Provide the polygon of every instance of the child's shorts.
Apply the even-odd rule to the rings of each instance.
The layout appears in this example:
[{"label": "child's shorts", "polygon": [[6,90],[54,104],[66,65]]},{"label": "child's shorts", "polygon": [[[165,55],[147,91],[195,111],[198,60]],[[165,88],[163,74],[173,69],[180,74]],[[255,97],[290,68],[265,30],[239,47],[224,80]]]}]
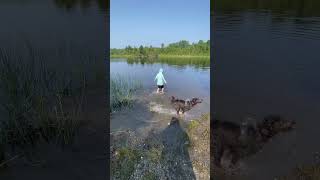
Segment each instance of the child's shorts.
[{"label": "child's shorts", "polygon": [[160,89],[163,89],[164,87],[164,85],[158,85],[156,86]]}]

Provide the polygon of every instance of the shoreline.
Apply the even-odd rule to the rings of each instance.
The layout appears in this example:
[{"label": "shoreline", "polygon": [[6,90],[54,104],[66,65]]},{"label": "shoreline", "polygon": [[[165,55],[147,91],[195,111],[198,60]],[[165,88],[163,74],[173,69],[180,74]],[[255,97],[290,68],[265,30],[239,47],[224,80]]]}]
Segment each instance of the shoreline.
[{"label": "shoreline", "polygon": [[[210,56],[193,55],[159,55],[158,57],[159,59],[164,58],[197,58],[210,59]],[[132,55],[111,55],[108,57],[113,58],[138,58],[138,56]]]}]

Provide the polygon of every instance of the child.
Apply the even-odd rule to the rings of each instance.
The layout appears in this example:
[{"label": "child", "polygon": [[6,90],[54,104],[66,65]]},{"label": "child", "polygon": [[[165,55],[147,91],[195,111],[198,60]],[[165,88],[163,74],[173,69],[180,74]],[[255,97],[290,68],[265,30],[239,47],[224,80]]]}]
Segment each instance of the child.
[{"label": "child", "polygon": [[157,93],[164,93],[164,83],[167,84],[167,83],[162,73],[163,71],[163,70],[161,67],[160,69],[154,80],[157,80],[157,84],[158,90],[157,88]]}]

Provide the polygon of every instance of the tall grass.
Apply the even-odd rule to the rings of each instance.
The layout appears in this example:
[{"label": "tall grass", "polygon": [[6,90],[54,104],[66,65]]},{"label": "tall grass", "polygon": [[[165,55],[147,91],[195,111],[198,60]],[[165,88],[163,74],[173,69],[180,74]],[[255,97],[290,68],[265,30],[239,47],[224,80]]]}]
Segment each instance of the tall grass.
[{"label": "tall grass", "polygon": [[11,153],[17,151],[23,151],[34,146],[41,142],[55,143],[61,145],[71,144],[79,126],[79,122],[80,114],[83,109],[85,98],[85,94],[88,88],[95,86],[105,79],[105,68],[103,61],[84,49],[79,54],[79,47],[71,46],[66,44],[62,45],[60,49],[47,49],[35,48],[27,41],[25,48],[15,49],[8,49],[0,48],[0,152],[0,164],[4,157],[4,154],[8,152],[9,147],[11,147]]},{"label": "tall grass", "polygon": [[130,76],[122,76],[117,74],[115,75],[111,75],[110,82],[110,106],[111,112],[113,112],[125,107],[130,107],[132,104],[134,100],[134,93],[139,89],[142,87],[142,83],[140,81],[136,80]]}]

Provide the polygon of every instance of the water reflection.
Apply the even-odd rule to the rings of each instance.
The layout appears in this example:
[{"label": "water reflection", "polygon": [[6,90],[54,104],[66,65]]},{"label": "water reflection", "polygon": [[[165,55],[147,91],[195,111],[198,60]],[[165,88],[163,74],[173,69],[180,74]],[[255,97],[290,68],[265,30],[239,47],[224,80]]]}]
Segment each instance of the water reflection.
[{"label": "water reflection", "polygon": [[132,58],[128,58],[127,61],[127,63],[131,65],[136,64],[147,65],[158,64],[162,64],[171,65],[177,67],[178,69],[185,68],[190,66],[201,69],[205,69],[210,67],[210,59],[206,58],[163,58],[151,60],[143,59]]},{"label": "water reflection", "polygon": [[[270,144],[267,149],[244,161],[248,169],[248,179],[273,179],[278,175],[285,174],[298,165],[311,163],[311,155],[320,148],[320,144],[309,140],[320,135],[317,127],[320,123],[316,120],[319,116],[318,109],[320,105],[320,86],[318,82],[319,71],[320,23],[320,1],[313,0],[218,0],[214,2],[215,10],[213,19],[215,20],[214,29],[215,44],[214,51],[216,69],[215,74],[215,90],[213,95],[215,104],[214,109],[216,118],[222,118],[238,122],[249,114],[253,114],[258,117],[262,117],[266,113],[278,113],[297,121],[297,129],[296,133],[285,135]],[[294,152],[294,154],[279,152]]]},{"label": "water reflection", "polygon": [[320,16],[320,1],[316,0],[293,0],[287,1],[289,0],[218,0],[211,4],[211,11],[220,12],[240,11],[257,10],[261,11],[262,10],[266,10],[272,13],[277,14],[285,13],[293,17],[305,17]]},{"label": "water reflection", "polygon": [[63,8],[67,10],[71,10],[76,7],[79,6],[84,9],[88,8],[92,6],[98,6],[103,12],[109,11],[109,7],[110,1],[108,0],[54,0],[55,5],[60,8]]},{"label": "water reflection", "polygon": [[[86,9],[92,7],[97,7],[103,12],[109,12],[110,2],[110,0],[50,0],[49,2],[52,1],[55,5],[56,7],[65,9],[68,11],[70,11],[77,7],[79,7],[83,9]],[[41,3],[45,0],[13,0],[9,1],[5,0],[6,1],[0,1],[0,5],[3,4],[15,4],[26,5],[31,3],[35,3],[37,2]]]}]

